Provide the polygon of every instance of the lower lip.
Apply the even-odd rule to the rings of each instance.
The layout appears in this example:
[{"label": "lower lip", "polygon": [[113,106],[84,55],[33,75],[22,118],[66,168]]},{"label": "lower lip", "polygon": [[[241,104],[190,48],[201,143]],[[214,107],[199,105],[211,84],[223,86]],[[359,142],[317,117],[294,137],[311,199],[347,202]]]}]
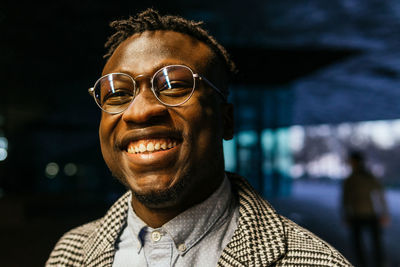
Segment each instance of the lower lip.
[{"label": "lower lip", "polygon": [[168,163],[176,160],[177,154],[179,150],[180,144],[178,144],[174,147],[166,150],[162,150],[150,152],[140,153],[133,153],[133,154],[126,152],[125,153],[129,158],[131,160],[133,164],[138,165],[153,165],[157,164]]}]

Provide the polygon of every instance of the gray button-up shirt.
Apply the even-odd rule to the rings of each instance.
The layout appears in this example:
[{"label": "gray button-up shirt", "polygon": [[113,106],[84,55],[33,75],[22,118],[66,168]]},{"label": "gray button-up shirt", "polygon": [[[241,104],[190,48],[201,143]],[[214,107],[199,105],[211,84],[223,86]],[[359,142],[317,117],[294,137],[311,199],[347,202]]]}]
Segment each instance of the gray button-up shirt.
[{"label": "gray button-up shirt", "polygon": [[225,177],[222,183],[216,191],[208,198],[203,202],[187,210],[171,220],[159,228],[154,229],[146,225],[134,212],[130,204],[129,206],[127,224],[117,242],[113,267],[134,266],[216,266],[218,260],[222,251],[230,240],[237,226],[239,215],[238,206],[232,197],[230,181]]}]

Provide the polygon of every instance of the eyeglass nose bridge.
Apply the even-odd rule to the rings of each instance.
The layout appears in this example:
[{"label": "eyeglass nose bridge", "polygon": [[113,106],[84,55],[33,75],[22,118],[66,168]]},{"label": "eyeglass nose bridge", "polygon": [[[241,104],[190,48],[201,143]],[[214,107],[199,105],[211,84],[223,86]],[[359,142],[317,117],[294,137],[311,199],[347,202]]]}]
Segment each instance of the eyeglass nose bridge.
[{"label": "eyeglass nose bridge", "polygon": [[154,95],[153,82],[153,78],[154,77],[143,74],[136,75],[138,76],[133,77],[135,91],[134,93],[135,97],[139,94],[140,90],[139,81],[143,79],[144,78],[148,78],[150,87],[150,89]]}]

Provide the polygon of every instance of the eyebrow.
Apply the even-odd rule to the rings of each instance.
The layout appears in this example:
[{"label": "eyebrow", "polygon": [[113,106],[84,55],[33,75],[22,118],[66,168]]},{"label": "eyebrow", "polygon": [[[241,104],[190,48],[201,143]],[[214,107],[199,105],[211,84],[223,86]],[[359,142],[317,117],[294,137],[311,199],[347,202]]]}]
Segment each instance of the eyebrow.
[{"label": "eyebrow", "polygon": [[177,62],[173,62],[167,61],[168,62],[163,62],[159,64],[154,66],[155,71],[153,73],[154,76],[154,73],[163,68],[167,66],[174,65],[183,65],[188,67],[193,70],[193,67],[190,66],[181,61]]}]

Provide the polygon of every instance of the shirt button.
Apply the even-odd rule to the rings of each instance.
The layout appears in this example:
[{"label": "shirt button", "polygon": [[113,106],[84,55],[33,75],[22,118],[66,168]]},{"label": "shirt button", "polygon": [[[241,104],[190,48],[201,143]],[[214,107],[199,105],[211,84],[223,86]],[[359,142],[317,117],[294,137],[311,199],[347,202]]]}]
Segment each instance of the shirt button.
[{"label": "shirt button", "polygon": [[157,242],[158,241],[161,239],[161,233],[159,231],[155,231],[153,232],[152,232],[151,236],[153,241]]},{"label": "shirt button", "polygon": [[181,252],[185,252],[187,248],[185,244],[181,244],[178,246],[178,250]]}]

